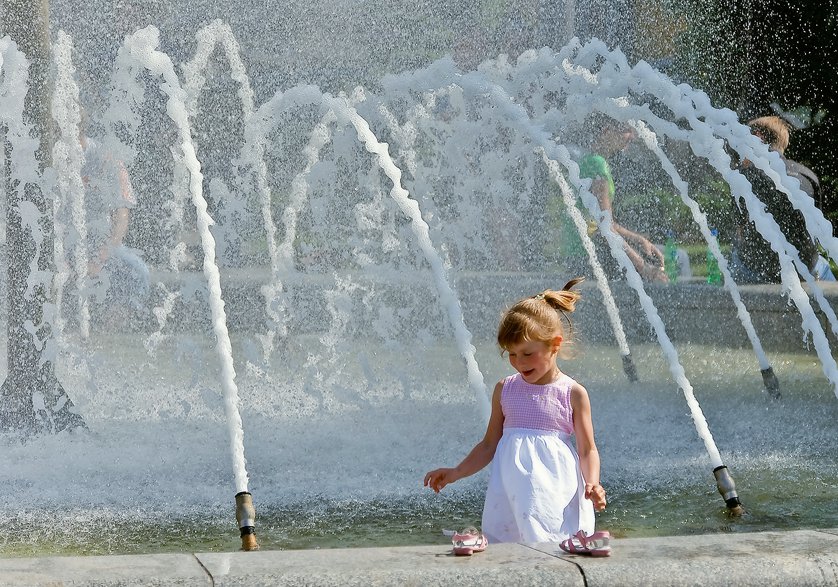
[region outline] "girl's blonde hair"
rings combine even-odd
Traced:
[[[566,320],[571,334],[573,329],[571,321],[567,314],[574,311],[576,302],[581,298],[580,294],[570,289],[585,279],[580,277],[571,280],[559,291],[547,290],[534,296],[522,299],[506,310],[502,317],[498,328],[497,341],[502,352],[507,351],[514,344],[533,341],[549,343],[557,336],[565,337],[562,325],[562,319]],[[562,347],[566,344],[563,340]]]

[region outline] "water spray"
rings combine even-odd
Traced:
[[[203,194],[201,163],[197,156],[186,104],[187,94],[181,87],[170,58],[156,49],[159,44],[159,31],[153,27],[148,27],[128,36],[121,51],[153,74],[162,76],[161,90],[168,95],[167,114],[176,123],[181,141],[180,148],[184,164],[189,173],[189,189],[196,212],[196,218],[204,254],[203,271],[207,282],[213,330],[216,338],[216,349],[221,365],[221,375],[236,487],[236,516],[241,532],[243,550],[254,550],[258,548],[255,537],[254,523],[255,517],[251,494],[247,491],[248,481],[244,452],[243,425],[238,407],[239,399],[232,348],[222,294],[219,266],[216,262],[216,242],[209,228],[215,223],[207,210],[208,206]]]
[[[744,509],[739,499],[733,478],[724,464],[713,469],[713,473],[716,479],[718,491],[722,496],[731,515],[736,516],[740,516],[744,514]]]
[[[368,152],[377,155],[377,162],[379,166],[392,183],[391,196],[405,216],[411,221],[411,227],[421,249],[433,273],[440,301],[446,309],[450,323],[454,330],[456,342],[467,368],[469,384],[473,391],[481,410],[484,423],[488,423],[491,412],[491,406],[483,378],[475,357],[475,349],[471,342],[472,336],[466,327],[459,301],[450,282],[445,265],[430,238],[429,226],[423,218],[418,204],[402,186],[402,172],[395,164],[389,153],[389,145],[379,142],[368,123],[357,111],[349,100],[343,96],[337,98],[325,95],[324,102],[335,114],[341,122],[352,125],[356,130],[358,138],[364,145]]]
[[[569,190],[560,189],[566,210],[576,227],[581,242],[588,256],[589,263],[596,280],[596,284],[602,295],[603,302],[617,342],[620,349],[624,372],[631,383],[638,381],[637,371],[633,362],[622,322],[606,275],[599,260],[593,243],[588,232],[588,225],[577,206],[572,194]],[[552,179],[561,186],[562,182],[561,175],[558,164],[547,156],[546,151],[542,148],[541,153]]]
[[[251,551],[259,549],[255,533],[255,510],[252,500],[252,496],[248,491],[243,491],[235,494],[236,508],[236,518],[239,526],[242,545],[242,550],[247,551]]]
[[[549,135],[531,121],[526,111],[511,100],[500,86],[492,85],[487,92],[508,115],[510,122],[520,126],[538,143],[553,178],[567,199],[573,192],[565,176],[557,171],[560,162],[566,169],[579,196],[592,217],[598,220],[600,230],[608,242],[614,257],[625,272],[625,279],[635,291],[668,361],[671,373],[684,394],[697,432],[704,443],[714,469],[720,491],[732,515],[741,515],[744,511],[736,493],[734,482],[722,460],[706,420],[672,342],[668,335],[654,303],[646,291],[641,278],[625,251],[624,241],[612,228],[610,214],[602,212],[595,196],[587,189],[579,175],[579,169],[565,146],[552,143]],[[472,83],[480,89],[487,88],[480,80]],[[470,82],[474,76],[470,74],[463,77],[461,81]]]

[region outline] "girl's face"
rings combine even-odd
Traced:
[[[538,341],[528,341],[512,344],[507,350],[510,363],[522,376],[527,383],[541,385],[552,382],[558,373],[558,369],[555,361],[562,338],[557,336],[550,344]]]

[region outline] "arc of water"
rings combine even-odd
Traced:
[[[263,348],[263,356],[267,360],[273,348],[273,341],[277,331],[284,336],[284,329],[281,313],[274,307],[283,292],[283,286],[279,278],[279,255],[276,242],[276,227],[272,217],[272,199],[267,180],[268,173],[264,155],[267,132],[259,125],[252,124],[256,110],[250,81],[240,54],[240,48],[229,26],[217,20],[199,30],[196,36],[198,42],[195,54],[191,60],[183,65],[184,87],[188,97],[187,106],[191,117],[197,110],[199,97],[206,82],[203,72],[208,68],[209,57],[220,44],[231,70],[231,78],[238,83],[245,129],[245,143],[241,152],[241,160],[249,162],[256,175],[257,187],[266,235],[271,269],[271,282],[263,286],[261,292],[265,300],[266,310],[272,326],[267,334],[259,337]]]
[[[127,44],[123,43],[119,48],[111,76],[112,87],[108,104],[103,116],[106,132],[103,138],[103,147],[116,159],[120,160],[129,168],[135,156],[135,150],[119,137],[134,138],[142,122],[139,107],[145,100],[145,89],[139,80],[144,68],[133,56]],[[169,215],[167,225],[177,233],[183,228],[184,207],[189,198],[189,173],[184,164],[182,154],[174,147],[171,151],[174,162],[174,175],[170,190],[174,197],[162,205]],[[151,310],[159,326],[143,342],[148,353],[152,354],[165,337],[164,332],[168,319],[180,295],[178,290],[169,290],[165,283],[159,282],[156,286],[161,293],[162,302]],[[185,242],[178,242],[169,253],[168,266],[177,273],[188,255]]]
[[[311,87],[294,90],[287,94],[279,93],[256,111],[249,78],[240,55],[240,48],[229,26],[217,20],[199,31],[196,52],[192,59],[183,66],[189,111],[195,113],[198,100],[206,81],[203,74],[207,67],[210,56],[217,46],[221,45],[231,70],[231,78],[238,83],[245,126],[245,142],[238,160],[248,166],[255,178],[271,267],[271,280],[261,288],[270,325],[267,333],[259,336],[265,360],[270,356],[276,334],[285,335],[285,319],[280,304],[284,288],[282,280],[293,268],[293,244],[296,238],[296,213],[305,198],[307,190],[307,177],[319,158],[319,153],[330,139],[328,128],[334,121],[334,114],[329,111],[315,128],[303,153],[306,158],[305,168],[292,180],[290,202],[283,215],[285,230],[283,244],[277,245],[277,226],[273,219],[272,198],[265,155],[267,136],[274,127],[273,118],[287,104],[300,104],[299,100],[312,103],[319,102],[320,92]]]
[[[412,183],[405,179],[405,187],[418,201],[424,217],[429,224],[431,233],[443,231],[441,216],[432,196],[433,188],[422,178],[439,177],[443,174],[443,162],[451,161],[444,154],[437,158],[431,166],[422,164],[416,148],[417,139],[424,130],[429,130],[433,135],[437,127],[434,123],[428,106],[424,104],[415,104],[408,112],[404,123],[400,124],[398,119],[384,101],[379,100],[373,110],[384,123],[397,144],[402,164],[412,176]],[[454,246],[464,248],[469,238],[464,232],[455,229],[446,236],[453,237]],[[448,187],[451,192],[464,193],[477,182],[470,182],[459,176],[462,185]],[[470,136],[469,131],[455,127],[447,136]],[[424,94],[428,102],[433,104],[440,98],[436,93]],[[446,140],[438,152],[445,153],[449,146]],[[453,265],[446,259],[446,264],[449,268]],[[438,140],[439,136],[434,136],[434,141]],[[431,223],[435,217],[436,224]]]
[[[741,173],[732,168],[729,156],[724,151],[721,140],[715,138],[711,127],[700,119],[695,109],[693,99],[676,89],[669,89],[662,81],[659,74],[646,65],[638,64],[644,72],[638,75],[658,89],[657,96],[677,115],[688,121],[696,136],[690,135],[690,141],[694,148],[700,145],[710,145],[711,151],[707,159],[726,180],[735,194],[742,194],[750,217],[761,234],[765,236],[771,247],[778,255],[782,270],[781,277],[785,288],[801,314],[803,330],[811,335],[825,375],[833,386],[834,392],[838,397],[838,366],[831,354],[828,341],[821,325],[811,306],[797,274],[799,270],[808,279],[815,280],[807,268],[797,260],[797,264],[793,259],[797,252],[785,239],[776,222],[754,195],[750,185]],[[824,309],[830,307],[821,294]]]
[[[711,154],[706,158],[728,182],[736,193],[744,194],[748,210],[758,229],[769,241],[773,250],[778,253],[781,265],[788,262],[794,266],[797,251],[787,242],[776,223],[754,196],[749,184],[739,172],[731,169],[730,159],[724,152],[721,140],[716,138],[711,127],[700,119],[695,104],[695,96],[702,94],[691,90],[691,95],[664,79],[661,74],[642,62],[635,68],[630,68],[622,52],[609,52],[602,42],[591,41],[586,47],[591,55],[612,64],[611,71],[632,72],[628,80],[623,76],[622,86],[617,80],[610,79],[604,84],[613,96],[626,95],[630,87],[640,87],[656,95],[672,112],[688,121],[693,131],[687,137],[694,149],[703,150],[701,145],[710,145]],[[825,374],[838,395],[837,365],[829,350],[829,345],[820,323],[816,317],[801,286],[796,272],[783,270],[783,282],[801,313],[804,331],[811,334]],[[797,259],[797,268],[804,276],[811,277],[811,273]],[[582,71],[581,77],[589,76],[597,83],[602,84],[591,71]],[[732,112],[723,116],[734,118],[725,121],[729,124],[739,124]],[[821,294],[822,307],[830,308]],[[832,311],[824,309],[828,316]],[[707,118],[707,113],[702,113],[702,117]],[[813,291],[819,291],[816,285]]]
[[[711,232],[706,215],[700,208],[698,203],[689,195],[687,182],[682,179],[675,166],[662,149],[656,135],[647,125],[638,121],[631,124],[650,151],[654,153],[671,179],[683,202],[690,210],[695,221],[711,252],[716,258],[723,277],[723,284],[730,294],[736,308],[737,314],[750,341],[757,357],[761,369],[769,369],[771,366],[758,336],[753,325],[750,314],[744,304],[738,287],[730,273],[730,269],[726,259],[721,250],[718,240]]]
[[[252,88],[243,62],[241,58],[238,44],[229,26],[217,20],[199,30],[196,36],[198,43],[192,59],[181,66],[184,79],[183,88],[186,94],[186,104],[191,117],[197,109],[198,100],[206,82],[203,72],[208,68],[209,59],[216,47],[221,46],[231,68],[231,78],[239,84],[238,94],[242,102],[243,118],[247,127],[255,110]],[[163,332],[176,302],[180,295],[179,291],[168,291],[164,284],[158,284],[163,293],[163,301],[153,312],[158,323],[158,329],[151,334],[146,342],[147,349],[151,352],[164,337]],[[170,210],[170,223],[177,233],[182,229],[184,200],[188,197],[188,177],[186,181],[187,189],[181,189],[178,170],[184,169],[183,157],[173,152],[176,171],[172,189],[175,199],[167,204]],[[170,254],[169,267],[177,273],[187,257],[186,244],[180,241]],[[272,223],[267,227],[269,250],[273,254],[275,242],[273,236],[275,229]],[[267,305],[271,307],[270,300]]]
[[[238,94],[241,100],[243,117],[246,125],[255,111],[254,100],[254,95],[244,62],[241,58],[239,45],[232,32],[231,28],[218,19],[200,29],[196,35],[197,45],[193,58],[182,66],[182,71],[184,78],[184,89],[187,95],[187,108],[190,114],[196,112],[198,99],[206,81],[203,75],[208,66],[209,58],[217,46],[221,44],[231,70],[231,77],[239,86]]]
[[[474,356],[475,350],[471,342],[471,335],[466,328],[458,300],[448,280],[443,262],[434,248],[430,238],[428,225],[423,219],[417,202],[409,197],[409,193],[401,185],[401,172],[393,162],[389,154],[387,145],[378,141],[366,120],[362,118],[345,97],[332,97],[325,93],[324,101],[328,107],[332,109],[340,119],[354,127],[360,140],[369,152],[377,156],[378,164],[392,182],[391,195],[404,214],[409,218],[420,248],[431,267],[442,303],[448,314],[460,352],[466,362],[469,384],[473,391],[480,407],[484,421],[488,423],[491,408],[484,381]]]
[[[265,359],[273,350],[273,340],[276,334],[285,335],[285,319],[281,310],[276,308],[284,289],[282,280],[294,270],[293,249],[296,238],[297,212],[305,201],[308,191],[307,179],[312,169],[319,160],[321,151],[331,139],[329,128],[337,118],[331,111],[325,113],[312,132],[303,153],[305,160],[304,168],[292,179],[289,201],[283,212],[284,234],[283,242],[278,246],[272,208],[272,194],[267,180],[268,172],[265,156],[267,136],[275,126],[275,117],[282,109],[305,104],[319,104],[323,96],[313,85],[296,89],[284,94],[278,93],[251,117],[245,131],[246,145],[243,157],[250,161],[251,167],[255,173],[263,221],[266,232],[271,270],[271,282],[262,287],[262,291],[271,325],[267,333],[260,338]]]
[[[443,246],[464,251],[482,238],[476,231],[469,232],[468,227],[474,225],[465,215],[443,222],[443,214],[433,199],[434,188],[427,182],[427,178],[445,178],[445,191],[460,197],[474,197],[482,200],[493,196],[485,192],[490,185],[493,192],[503,191],[501,187],[505,180],[502,166],[487,165],[487,169],[474,169],[472,173],[452,173],[451,169],[460,169],[472,166],[470,154],[466,152],[464,137],[475,137],[474,126],[480,124],[463,116],[453,116],[442,125],[430,113],[443,97],[449,101],[448,108],[454,112],[465,112],[466,106],[459,94],[460,86],[448,85],[424,93],[426,104],[416,104],[408,110],[405,123],[401,124],[384,102],[380,102],[374,110],[376,115],[384,121],[399,147],[399,153],[407,169],[413,177],[412,186],[406,181],[406,186],[420,204],[424,217],[430,225],[432,233],[441,232],[447,227],[447,239]],[[423,164],[415,147],[421,133],[438,145],[437,151],[440,155],[429,166]],[[432,218],[437,219],[435,224],[429,223]],[[450,267],[454,264],[445,260]]]
[[[53,159],[58,178],[58,185],[61,201],[56,200],[56,213],[59,206],[69,206],[73,225],[77,238],[73,251],[73,262],[79,306],[79,330],[82,338],[89,338],[90,315],[87,297],[84,293],[87,270],[87,258],[85,247],[87,232],[84,204],[85,191],[81,174],[85,159],[79,138],[81,118],[79,103],[79,88],[74,79],[75,69],[72,58],[72,39],[63,31],[58,31],[53,49],[53,55],[57,73],[55,83],[52,117],[60,128],[60,136],[53,149]],[[64,234],[61,221],[55,218],[58,271],[56,287],[57,314],[60,324],[63,285],[69,275],[63,248]]]
[[[719,452],[708,426],[706,419],[696,398],[691,384],[687,378],[683,367],[680,362],[677,351],[666,333],[663,323],[651,298],[645,290],[642,280],[625,252],[623,240],[613,229],[610,215],[601,211],[595,196],[583,188],[579,193],[584,203],[592,216],[600,220],[600,226],[611,248],[613,254],[625,271],[626,280],[638,295],[639,300],[656,334],[662,349],[667,357],[671,374],[682,391],[688,404],[695,428],[703,442],[714,469],[724,466]],[[559,151],[560,160],[570,174],[571,180],[578,188],[581,184],[581,180],[578,176],[578,168],[566,152]],[[566,182],[562,182],[561,190],[569,190]]]
[[[46,292],[53,286],[54,276],[51,270],[38,268],[38,262],[44,242],[44,236],[41,229],[41,220],[44,215],[34,203],[29,200],[28,186],[36,186],[45,197],[53,195],[50,171],[41,172],[38,167],[36,153],[39,148],[39,141],[24,118],[25,103],[29,79],[29,61],[7,35],[0,39],[0,116],[0,122],[6,129],[4,150],[9,180],[5,187],[17,192],[18,208],[15,212],[23,229],[32,237],[34,249],[24,297],[31,299],[38,290]],[[40,339],[42,324],[53,324],[56,315],[54,303],[44,301],[42,307],[41,324],[37,324],[31,319],[25,321],[22,326],[30,335],[34,345],[47,350],[42,356],[48,360],[53,360],[57,349],[53,338]],[[56,401],[64,402],[68,399],[64,396],[57,397]],[[61,405],[56,404],[52,409],[60,409]],[[7,192],[7,202],[11,199]]]
[[[625,272],[627,282],[635,291],[657,336],[662,349],[667,357],[671,374],[682,391],[689,407],[695,428],[703,442],[714,469],[724,467],[721,456],[710,431],[705,417],[679,359],[677,351],[668,336],[653,301],[646,292],[641,278],[625,252],[623,240],[612,228],[610,214],[601,212],[595,196],[585,187],[585,182],[579,177],[579,170],[566,148],[553,142],[548,133],[534,124],[522,107],[512,101],[501,87],[484,82],[474,74],[468,74],[462,77],[462,83],[490,96],[501,112],[530,136],[537,145],[544,149],[550,159],[555,160],[568,170],[572,182],[592,217],[598,220],[601,229],[609,243],[614,256]],[[562,174],[558,174],[556,178],[560,189],[572,197],[572,190]]]
[[[312,131],[303,152],[305,163],[303,169],[298,172],[292,180],[288,203],[283,211],[282,220],[285,228],[282,242],[277,248],[275,244],[271,262],[274,289],[266,288],[265,293],[269,308],[273,306],[270,300],[275,300],[282,291],[282,276],[287,275],[294,271],[293,252],[297,234],[297,216],[308,195],[308,178],[312,170],[320,159],[320,153],[331,140],[330,126],[336,122],[336,117],[332,111],[327,111]],[[259,174],[260,192],[263,196],[263,215],[265,226],[273,225],[270,203],[270,192],[265,179],[265,167],[260,165]],[[282,326],[282,317],[275,312],[271,315],[273,324]],[[285,334],[283,328],[280,334]]]
[[[192,59],[182,65],[183,86],[186,96],[185,101],[189,115],[193,116],[197,108],[197,103],[206,81],[203,75],[208,66],[209,59],[216,47],[221,44],[231,68],[231,78],[240,84],[238,94],[242,101],[243,116],[246,124],[254,112],[253,92],[243,62],[240,57],[238,46],[230,28],[217,19],[199,30],[196,36],[198,42]],[[189,171],[185,168],[184,157],[174,151],[175,171],[171,190],[175,197],[165,205],[169,210],[169,224],[177,234],[183,230],[183,208],[189,192],[188,177]],[[158,286],[162,293],[162,302],[152,310],[157,322],[157,329],[144,341],[148,351],[152,352],[165,337],[163,333],[177,301],[181,295],[178,290],[170,290],[162,282]],[[186,242],[180,240],[169,255],[169,268],[179,274],[182,265],[188,257]]]
[[[416,149],[417,139],[420,133],[419,120],[430,121],[431,116],[428,108],[425,104],[418,103],[409,109],[404,123],[400,124],[398,118],[384,102],[379,100],[375,107],[378,114],[385,123],[391,134],[399,145],[400,155],[408,172],[416,177],[418,173],[418,159]],[[433,96],[434,102],[437,96]]]
[[[568,200],[563,192],[564,203],[577,229],[590,262],[598,288],[602,294],[606,311],[608,317],[623,360],[624,369],[630,380],[635,381],[637,376],[627,339],[612,292],[597,256],[592,242],[587,232],[587,224],[576,206],[572,194]],[[415,76],[416,85],[421,84],[425,87],[443,86],[453,82],[463,86],[463,79],[452,61],[444,60],[432,67],[434,73],[426,78],[419,74]],[[558,172],[549,162],[549,158],[544,157],[551,175]],[[401,91],[404,86],[395,86]]]
[[[196,211],[204,256],[204,273],[208,283],[210,304],[214,331],[217,341],[216,349],[221,365],[226,414],[228,422],[236,488],[238,493],[247,492],[248,481],[244,451],[242,420],[238,408],[239,400],[235,377],[232,349],[228,331],[220,283],[220,275],[215,259],[215,243],[209,228],[213,222],[207,211],[207,203],[203,196],[201,165],[195,151],[186,105],[187,96],[181,86],[169,56],[157,50],[159,43],[159,32],[153,27],[148,27],[126,37],[125,45],[133,58],[154,75],[163,77],[161,89],[168,96],[167,113],[177,126],[180,136],[184,160],[190,172],[190,191]]]
[[[605,308],[622,356],[624,361],[631,360],[630,350],[613,294],[608,284],[608,280],[603,270],[592,241],[588,233],[587,223],[577,207],[573,194],[569,191],[561,190],[564,205],[574,224],[587,254],[598,287],[603,297]],[[559,176],[561,175],[557,162],[549,158],[543,148],[539,148],[553,182],[560,184]]]
[[[241,101],[242,115],[245,128],[247,129],[255,112],[254,94],[245,65],[241,57],[239,45],[230,27],[218,19],[200,29],[196,35],[197,45],[193,58],[182,66],[184,81],[184,89],[188,95],[187,106],[191,117],[197,112],[199,98],[207,81],[203,74],[208,67],[209,59],[217,47],[221,46],[230,69],[230,78],[238,84],[238,95]],[[275,227],[272,222],[265,227],[268,234],[269,251],[273,263],[275,255]],[[258,141],[254,148],[258,152],[257,161],[264,162],[264,144]],[[252,150],[246,142],[241,151],[240,162],[246,158],[245,154]],[[239,188],[245,190],[241,178],[239,176]],[[262,197],[263,210],[266,205]],[[245,136],[250,136],[246,129]],[[261,185],[258,192],[262,193]]]

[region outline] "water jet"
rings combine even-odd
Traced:
[[[135,530],[148,548],[230,548],[228,495],[233,486],[242,549],[257,547],[251,489],[260,499],[260,546],[268,549],[373,544],[383,525],[405,542],[435,540],[439,528],[474,524],[485,479],[478,476],[443,504],[417,492],[418,472],[472,444],[485,416],[485,380],[495,381],[509,371],[491,342],[496,318],[506,302],[568,281],[569,265],[545,252],[544,203],[563,180],[571,206],[590,187],[574,167],[574,128],[595,111],[635,125],[642,140],[621,162],[657,170],[644,180],[664,186],[680,205],[704,213],[690,166],[748,192],[724,158],[724,140],[761,164],[788,192],[799,195],[766,151],[703,101],[702,94],[674,83],[599,43],[574,40],[465,68],[447,57],[351,87],[320,87],[286,79],[260,61],[251,39],[223,21],[195,27],[194,46],[172,48],[172,31],[134,27],[109,50],[114,60],[90,71],[94,55],[84,34],[55,35],[56,93],[53,102],[64,156],[36,180],[53,199],[62,248],[50,279],[61,286],[55,344],[56,370],[90,432],[37,436],[22,446],[10,443],[0,482],[13,489],[4,510],[11,528],[35,528],[43,552],[127,552]],[[567,366],[590,388],[612,506],[599,524],[626,535],[728,529],[708,496],[708,455],[718,490],[731,514],[741,507],[732,469],[751,515],[735,518],[735,531],[835,523],[835,506],[827,491],[836,479],[834,373],[828,357],[835,332],[820,325],[837,293],[824,283],[820,296],[790,272],[777,287],[739,287],[725,276],[723,290],[688,280],[671,287],[646,283],[627,272],[586,282],[577,322],[583,353]],[[86,226],[71,219],[82,177],[73,149],[78,103],[88,99],[93,125],[130,171],[138,195],[130,241],[151,269],[149,305],[115,320],[101,313],[101,303],[86,287],[76,253]],[[19,175],[35,157],[18,145],[4,153],[3,168]],[[724,241],[706,238],[710,227],[696,214],[697,239],[724,263]],[[183,528],[183,543],[166,543],[156,534],[160,519]],[[789,512],[784,493],[805,490],[812,509]],[[120,529],[113,546],[96,544],[97,523]],[[1,66],[5,82],[21,71],[6,43]],[[795,261],[767,218],[759,218],[793,268]],[[765,403],[763,390],[780,395],[775,370],[783,382],[783,400]],[[801,324],[815,343],[814,352],[800,343]],[[646,500],[650,494],[679,506],[667,509]],[[20,124],[11,107],[2,113],[5,124]],[[811,227],[830,246],[819,218]],[[154,501],[164,487],[170,503]],[[26,548],[8,541],[5,553]]]

